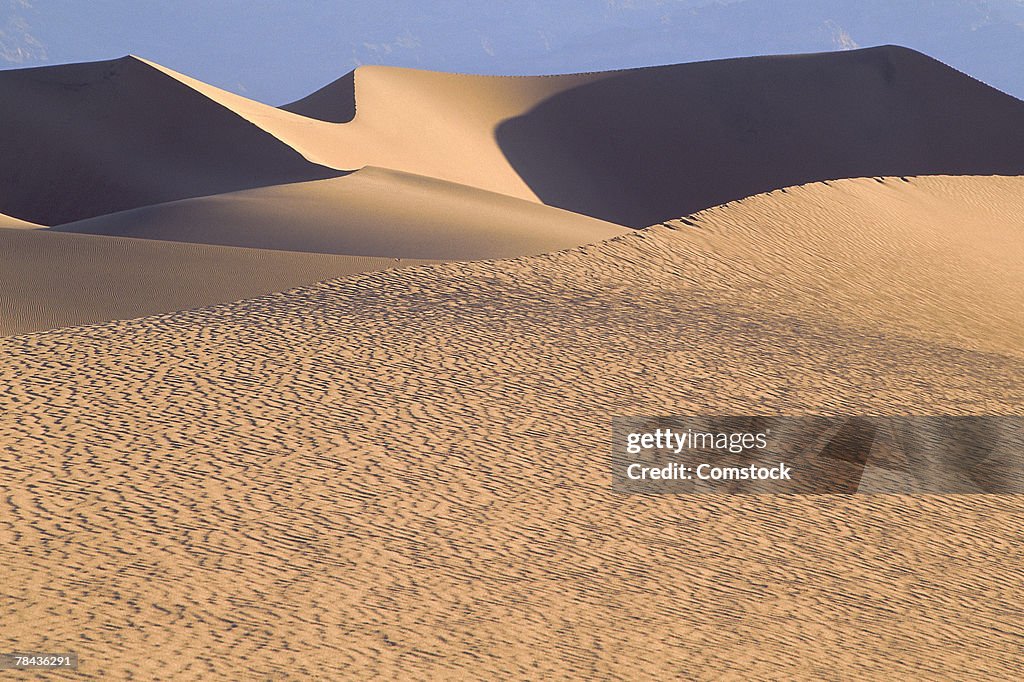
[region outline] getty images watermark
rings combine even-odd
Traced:
[[[879,417],[857,416],[829,417],[618,417],[613,419],[611,464],[613,489],[627,493],[787,493],[820,494],[891,493],[939,494],[1024,493],[1024,417]]]

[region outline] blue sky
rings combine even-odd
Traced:
[[[0,69],[115,58],[132,52],[219,86],[275,105],[296,99],[361,64],[383,64],[483,74],[532,74],[598,70],[748,55],[832,50],[891,43],[917,48],[1014,95],[1024,98],[1024,0],[527,0],[515,3],[405,0],[344,1],[186,0],[162,3],[127,0],[0,0]]]

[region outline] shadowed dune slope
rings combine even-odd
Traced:
[[[355,71],[352,71],[322,88],[296,101],[279,107],[280,109],[329,123],[348,123],[355,117],[356,109],[355,78]]]
[[[336,124],[315,135],[333,142],[317,150],[317,159],[339,169],[375,165],[436,177],[542,202],[635,228],[775,188],[834,178],[921,174],[1024,174],[1024,103],[913,50],[891,46],[833,53],[735,59],[599,73],[540,77],[484,77],[365,66],[284,109]]]
[[[278,183],[328,177],[338,173],[309,162],[289,146],[227,108],[140,59],[128,57],[117,60],[0,72],[0,202],[1,213],[42,224],[50,225],[158,202]]]
[[[288,250],[355,255],[441,259],[474,259],[521,256],[572,247],[622,234],[625,228],[581,215],[474,188],[420,176],[377,168],[366,168],[343,177],[262,188],[150,206],[59,226],[52,230]]]
[[[724,60],[604,74],[599,80],[554,95],[526,114],[501,123],[495,134],[511,165],[543,202],[635,228],[776,188],[835,178],[922,174],[1024,174],[1024,103],[912,50],[890,46],[846,52]]]
[[[6,650],[77,650],[87,679],[637,679],[1019,679],[1024,575],[1024,495],[876,496],[621,495],[612,492],[606,465],[612,415],[713,414],[1024,414],[1024,351],[1008,347],[1021,333],[1023,179],[941,178],[833,183],[755,198],[676,223],[553,254],[368,273],[204,310],[0,339],[0,460],[8,492],[0,498],[0,578],[8,598],[1,636]],[[856,307],[829,267],[894,292]],[[1003,319],[1007,351],[995,352],[995,318]],[[960,259],[954,254],[966,234],[979,243]],[[937,311],[932,302],[948,295],[950,310]],[[948,266],[950,283],[928,273]],[[782,247],[765,243],[778,230]]]
[[[87,235],[53,233],[48,231],[0,228],[0,336],[136,317],[209,305],[286,289],[352,273],[426,262],[295,253]]]

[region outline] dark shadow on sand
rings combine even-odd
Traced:
[[[773,189],[822,180],[855,177],[943,174],[1024,174],[1024,103],[919,53],[903,48],[888,46],[841,53],[735,59],[619,72],[553,96],[524,115],[501,122],[494,134],[508,160],[544,203],[637,228]]]

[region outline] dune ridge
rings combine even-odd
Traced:
[[[362,67],[284,109],[334,123],[334,136],[345,138],[344,153],[331,162],[335,167],[372,164],[445,179],[530,199],[635,228],[773,189],[837,178],[937,174],[1018,174],[1024,171],[1024,103],[921,53],[894,45],[842,52],[745,58],[560,76],[520,77],[469,76],[373,66]]]
[[[0,340],[0,458],[11,493],[0,498],[0,578],[11,597],[1,637],[8,648],[45,649],[57,642],[80,653],[84,679],[415,677],[421,679],[695,678],[1019,678],[1022,496],[624,496],[611,492],[606,467],[608,420],[616,414],[1024,414],[1024,353],[994,344],[994,320],[1005,320],[1007,340],[1021,333],[1021,263],[1024,178],[951,177],[844,181],[779,191],[594,244],[531,257],[446,264],[354,275],[283,293],[195,310]],[[968,301],[992,291],[1001,277],[1004,288],[987,302],[936,316],[930,296]],[[944,282],[932,270],[969,238],[980,242],[950,264],[955,281]],[[892,292],[858,307],[855,298],[881,280]],[[864,281],[836,287],[832,269]]]
[[[384,169],[368,167],[339,178],[280,185],[154,205],[53,227],[50,231],[99,234],[259,248],[362,256],[462,260],[530,255],[590,243],[626,232],[625,228],[574,213],[446,181]]]
[[[743,297],[757,296],[762,306],[825,308],[839,318],[947,344],[1024,357],[1024,177],[925,176],[906,178],[887,177],[850,179],[792,187],[747,198],[654,226],[655,231],[671,228],[705,255],[707,286],[720,279],[723,294],[734,285]]]
[[[1015,175],[1024,173],[1024,103],[911,49],[889,46],[835,53],[735,59],[643,69],[611,75],[553,96],[521,117],[502,122],[496,137],[513,167],[543,202],[636,228],[781,187],[841,178],[918,175]]]
[[[7,486],[0,498],[0,579],[6,598],[0,650],[77,651],[83,679],[582,679],[977,678],[1020,679],[1022,496],[626,496],[611,490],[607,468],[609,420],[616,415],[710,414],[1021,415],[1024,403],[1024,104],[913,51],[889,46],[841,53],[731,60],[559,77],[501,79],[365,66],[285,108],[268,107],[139,58],[0,73],[0,464]],[[934,483],[956,473],[939,466],[924,473]]]

